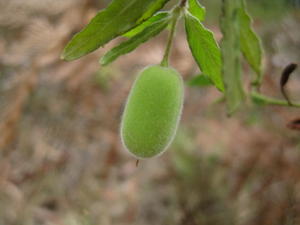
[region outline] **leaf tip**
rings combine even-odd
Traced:
[[[65,48],[61,54],[60,57],[60,59],[66,61],[70,61],[74,59],[70,57],[66,48]]]
[[[224,93],[225,92],[225,88],[223,83],[219,85],[218,85],[217,89],[221,92]]]
[[[98,61],[101,66],[105,66],[109,63],[105,60],[105,57],[104,56],[100,58],[99,61]]]
[[[60,59],[66,61],[66,59],[64,54],[63,52],[60,56]]]

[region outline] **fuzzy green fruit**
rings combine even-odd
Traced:
[[[136,80],[129,95],[122,118],[121,127],[121,134],[122,142],[129,152],[138,158],[147,158],[159,155],[161,153],[165,150],[174,138],[180,118],[182,109],[184,92],[182,79],[178,72],[171,68],[155,65],[157,66],[150,66],[143,70]]]

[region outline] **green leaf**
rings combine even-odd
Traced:
[[[190,13],[194,16],[200,21],[204,21],[206,13],[205,7],[202,6],[198,1],[199,0],[189,0],[188,3],[188,9]]]
[[[223,16],[221,20],[221,29],[223,34],[223,38],[221,44],[223,62],[223,66],[222,70],[225,87],[225,94],[227,109],[227,113],[230,115],[235,112],[244,100],[245,95],[243,89],[241,79],[241,62],[240,39],[240,35],[239,26],[237,18],[237,12],[239,8],[239,0],[223,0]]]
[[[164,5],[168,0],[113,0],[109,6],[105,9],[100,11],[90,22],[85,28],[74,36],[70,42],[66,46],[62,55],[62,59],[69,60],[74,60],[83,56],[97,49],[116,37],[124,33],[143,22],[145,20],[150,17]]]
[[[240,33],[240,41],[241,49],[246,59],[250,65],[257,75],[256,78],[256,82],[254,83],[259,83],[261,80],[262,72],[261,67],[262,53],[262,49],[261,42],[259,38],[254,31],[251,26],[252,22],[250,17],[246,10],[246,6],[244,2],[243,1],[241,7],[238,12],[238,17]]]
[[[148,9],[139,20],[138,23],[139,24],[143,22],[149,18],[156,12],[160,9],[164,7],[163,6],[170,0],[155,0],[157,1],[153,1],[152,5],[150,5],[150,7]],[[143,0],[139,1],[144,3],[144,1]]]
[[[103,56],[100,61],[101,65],[106,65],[110,63],[120,56],[130,52],[134,50],[136,48],[141,44],[160,33],[168,24],[170,21],[171,17],[165,17],[160,20],[159,20],[147,27],[145,29],[128,40],[123,42],[117,46],[112,49]]]
[[[212,32],[204,27],[199,20],[188,12],[185,12],[185,26],[187,37],[188,43],[194,58],[200,68],[202,73],[206,74],[209,78],[219,90],[223,91],[224,89],[223,83],[221,75],[221,53],[217,43]]]
[[[189,86],[198,86],[202,87],[209,86],[213,85],[212,81],[205,75],[203,74],[199,74],[201,75],[198,75],[189,80],[187,83]]]
[[[158,21],[170,16],[170,13],[168,12],[158,12],[158,13],[151,17],[147,20],[142,23],[136,27],[124,34],[123,36],[126,37],[130,38],[134,36],[142,31],[147,27]]]

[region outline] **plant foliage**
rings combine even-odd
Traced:
[[[169,0],[112,0],[110,4],[104,9],[98,12],[97,14],[83,30],[76,34],[66,46],[61,57],[66,60],[75,60],[97,49],[117,37],[122,36],[125,40],[107,52],[99,61],[101,65],[106,65],[112,62],[122,55],[126,54],[134,50],[139,46],[157,35],[165,29],[169,27],[169,36],[161,65],[164,66],[169,66],[168,60],[173,38],[175,34],[177,23],[183,17],[185,28],[187,41],[192,54],[202,74],[194,77],[187,84],[200,87],[213,85],[224,94],[227,108],[227,114],[231,115],[242,105],[249,94],[254,103],[274,104],[298,107],[299,103],[291,104],[287,101],[274,99],[265,96],[259,92],[259,88],[263,79],[262,61],[263,53],[261,42],[258,35],[255,32],[252,26],[252,19],[247,10],[246,2],[243,0],[222,0],[222,6],[223,12],[220,19],[220,26],[223,36],[220,47],[214,36],[213,32],[204,26],[203,22],[207,13],[205,7],[201,5],[199,0],[178,0],[178,4],[169,10],[161,10]],[[253,70],[254,75],[252,79],[250,93],[246,92],[243,87],[244,82],[242,69],[243,55],[245,60]]]
[[[81,57],[97,49],[105,44],[111,40],[121,35],[138,25],[151,16],[160,9],[161,9],[168,0],[133,0],[129,1],[123,0],[113,0],[109,6],[105,9],[99,12],[83,30],[76,34],[73,38],[68,44],[64,50],[62,58],[66,60],[73,60]]]

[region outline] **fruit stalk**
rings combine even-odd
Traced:
[[[177,23],[180,16],[181,11],[181,7],[179,6],[178,6],[172,11],[173,17],[171,23],[171,28],[168,39],[164,54],[163,58],[160,65],[166,67],[168,67],[169,63],[169,57],[171,49],[171,48],[175,34],[176,28]]]

